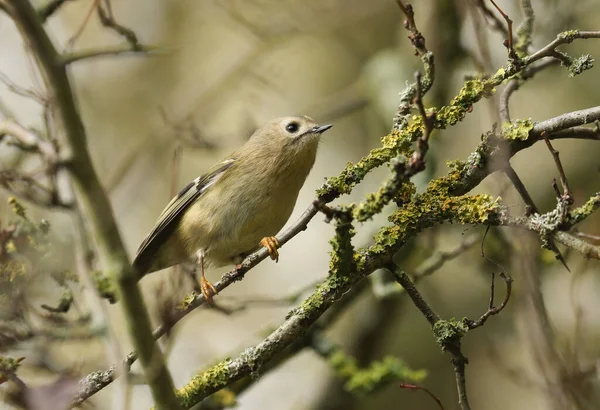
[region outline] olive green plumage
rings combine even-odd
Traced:
[[[286,117],[273,120],[255,132],[246,144],[216,165],[206,174],[196,179],[185,187],[164,209],[155,226],[140,246],[133,265],[141,275],[190,260],[202,251],[207,265],[216,267],[238,262],[245,255],[256,249],[262,238],[276,235],[291,215],[299,192],[315,160],[320,134],[332,126],[320,126],[308,117]]]

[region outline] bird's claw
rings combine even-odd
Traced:
[[[276,261],[277,262],[278,262],[279,254],[277,249],[280,245],[279,242],[276,237],[266,237],[261,240],[259,244],[262,246],[264,246],[267,250],[271,259]]]
[[[216,289],[213,285],[212,283],[211,283],[203,277],[202,276],[200,285],[201,289],[201,292],[208,304],[213,305],[214,305],[213,296],[217,294],[218,293]]]

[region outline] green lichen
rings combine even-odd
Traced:
[[[416,191],[416,187],[413,183],[406,181],[403,175],[403,169],[396,169],[393,174],[383,185],[378,191],[368,194],[366,198],[354,208],[353,215],[356,220],[362,222],[367,220],[380,213],[387,204],[394,200],[399,205],[408,202],[412,196]]]
[[[352,238],[356,232],[353,226],[351,216],[351,208],[344,211],[341,216],[337,217],[335,221],[335,235],[330,242],[332,249],[330,253],[329,277],[342,276],[347,276],[356,272],[356,266],[354,258],[354,248],[352,244]]]
[[[369,248],[369,252],[382,255],[397,250],[411,238],[423,230],[445,222],[457,222],[463,224],[497,224],[500,214],[504,209],[499,200],[485,194],[452,196],[448,193],[461,176],[460,171],[452,171],[446,176],[431,181],[426,192],[414,196],[412,200],[400,208],[388,218],[394,225],[381,228],[375,236],[375,243]]]
[[[328,293],[330,288],[329,279],[322,283],[318,284],[316,288],[312,295],[304,300],[299,307],[293,310],[288,314],[286,318],[289,318],[293,314],[299,312],[303,312],[319,310],[323,306],[324,302],[322,295]]]
[[[416,383],[422,382],[425,378],[427,374],[425,370],[413,370],[403,361],[397,357],[387,356],[381,361],[374,361],[367,368],[361,369],[354,358],[345,354],[340,348],[337,348],[329,355],[328,362],[335,372],[338,377],[345,381],[344,387],[347,391],[360,396],[364,396],[372,392],[393,382],[401,380]]]
[[[502,135],[505,140],[514,141],[524,141],[528,139],[530,131],[534,128],[534,124],[530,118],[528,119],[518,120],[511,122],[505,122],[502,126]]]
[[[582,221],[598,209],[600,208],[600,191],[593,196],[583,205],[573,210],[569,213],[567,218],[565,222],[571,227]]]
[[[557,38],[563,40],[565,40],[566,43],[570,43],[576,39],[579,34],[579,30],[569,30],[558,34]]]
[[[182,406],[189,408],[197,403],[209,394],[226,386],[229,381],[229,369],[230,359],[225,359],[207,370],[195,376],[182,388],[177,390],[176,394]]]
[[[463,120],[467,113],[471,111],[473,105],[483,98],[489,98],[495,91],[495,87],[502,82],[496,81],[495,77],[488,79],[475,79],[466,81],[464,85],[448,106],[443,107],[438,110],[434,124],[435,128],[444,129],[457,123]]]
[[[49,237],[50,224],[42,219],[38,224],[29,219],[26,208],[14,197],[10,197],[8,201],[15,216],[15,220],[5,225],[0,225],[0,281],[6,281],[13,282],[20,278],[26,280],[45,266],[45,259],[51,255],[51,245]]]
[[[223,389],[218,391],[206,399],[210,401],[210,405],[214,408],[221,409],[227,408],[236,407],[238,403],[237,400],[237,396],[235,392],[229,389]]]
[[[118,299],[117,294],[118,294],[116,286],[114,281],[100,271],[93,271],[91,275],[92,280],[100,296],[106,299],[111,303],[116,303]]]
[[[21,362],[26,358],[20,357],[15,359],[8,357],[0,356],[0,384],[1,384],[9,380],[9,376],[15,374],[19,367]]]
[[[569,77],[574,77],[589,69],[593,68],[594,59],[591,55],[587,54],[577,58],[569,58],[568,63],[566,66],[569,73]]]
[[[190,306],[195,300],[197,296],[196,292],[192,291],[191,293],[185,296],[181,302],[177,305],[177,309],[183,311],[184,311],[188,310]]]
[[[406,152],[410,149],[411,143],[421,135],[422,129],[422,124],[415,123],[410,125],[405,129],[401,131],[394,131],[382,138],[382,147],[373,149],[370,153],[355,164],[350,162],[346,166],[344,170],[336,177],[329,178],[321,188],[317,190],[317,195],[320,200],[325,202],[329,202],[342,195],[350,193],[356,184],[362,181],[367,174],[374,169],[379,167],[388,162],[399,153]]]
[[[525,18],[519,26],[517,30],[517,39],[514,48],[518,56],[521,58],[525,57],[527,55],[528,49],[532,42],[532,38],[533,28],[535,17],[534,12],[531,6],[530,2],[521,2],[521,7],[523,11]]]
[[[24,219],[27,219],[27,213],[25,207],[14,197],[9,197],[8,202],[12,209],[13,213]]]
[[[440,320],[435,323],[433,327],[433,333],[438,344],[445,350],[447,346],[453,345],[460,342],[460,341],[469,330],[468,326],[463,319],[459,321],[453,318],[448,320]]]

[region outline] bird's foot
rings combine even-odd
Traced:
[[[279,242],[276,237],[265,237],[260,241],[259,245],[264,246],[267,250],[271,259],[276,261],[277,262],[278,262],[279,254],[277,249],[280,245]]]
[[[203,277],[202,276],[200,285],[202,294],[209,305],[214,305],[213,296],[219,293],[217,291],[213,284],[211,283]]]

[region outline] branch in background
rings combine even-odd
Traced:
[[[541,136],[544,140],[553,158],[559,173],[560,181],[563,189],[563,193],[558,192],[558,198],[572,204],[572,199],[567,178],[565,174],[564,169],[560,160],[559,155],[559,151],[555,150],[547,136],[545,132],[541,132]]]
[[[34,132],[11,120],[0,121],[0,141],[6,138],[8,144],[15,146],[24,152],[40,154],[44,169],[43,173],[48,177],[46,183],[42,183],[32,176],[20,173],[15,170],[0,170],[0,185],[17,195],[26,199],[40,206],[67,209],[74,209],[74,204],[64,200],[60,192],[56,179],[61,168],[56,144],[43,138]]]
[[[498,6],[494,0],[489,0],[492,4],[502,16],[502,18],[506,21],[507,25],[507,37],[504,44],[508,50],[508,55],[510,63],[518,64],[519,58],[516,52],[513,44],[514,40],[512,26],[513,22],[507,14]]]
[[[600,260],[600,246],[591,244],[585,241],[580,239],[573,235],[562,231],[557,231],[554,236],[557,241],[571,249],[576,251],[585,257]]]
[[[487,0],[476,0],[476,6],[488,20],[487,20],[490,24],[493,29],[501,33],[506,37],[508,37],[508,30],[502,22],[496,15],[493,11],[488,8],[485,4]]]
[[[525,216],[528,216],[532,214],[538,214],[539,211],[533,200],[522,181],[508,160],[503,170],[525,203]],[[548,240],[548,249],[552,251],[555,255],[556,259],[558,259],[569,272],[570,270],[562,254],[555,244],[553,240]],[[562,208],[568,211],[567,206]]]
[[[589,239],[596,241],[600,241],[600,236],[598,235],[593,235],[577,231],[574,231],[574,234],[578,237]]]
[[[391,266],[387,269],[393,274],[395,279],[405,290],[415,305],[425,317],[430,324],[438,342],[443,350],[449,352],[452,356],[451,361],[454,369],[459,399],[459,404],[462,410],[471,410],[468,398],[466,386],[465,367],[468,362],[467,358],[462,354],[461,347],[461,340],[468,330],[464,325],[453,320],[448,321],[442,320],[440,316],[431,309],[420,294],[406,273],[398,269],[394,266]]]
[[[551,136],[553,140],[562,139],[573,139],[596,140],[600,140],[600,131],[597,127],[593,128],[581,127],[572,127],[564,130],[552,133]]]
[[[35,54],[57,113],[63,126],[66,139],[66,152],[65,165],[73,179],[76,196],[98,246],[100,261],[105,269],[117,282],[129,332],[139,354],[146,378],[158,409],[179,409],[179,403],[173,393],[174,385],[161,353],[152,336],[150,319],[137,284],[138,275],[132,268],[127,256],[109,201],[92,164],[87,145],[87,138],[62,57],[57,51],[44,29],[37,13],[29,1],[19,0],[6,0],[10,16],[14,21],[31,50]]]
[[[414,18],[414,12],[411,5],[406,5],[400,0],[396,0],[396,2],[406,17],[404,24],[405,28],[410,32],[409,38],[415,50],[415,54],[420,56],[424,70],[423,82],[419,84],[421,96],[421,99],[429,91],[433,84],[435,77],[435,71],[434,56],[427,48],[425,44],[425,39],[417,27]],[[414,106],[415,97],[417,93],[417,84],[413,83],[400,93],[400,102],[394,118],[394,129],[398,130],[406,127],[409,121],[408,117],[410,113],[410,109]]]
[[[548,57],[555,57],[556,48],[561,45],[573,43],[572,42],[577,39],[589,39],[600,38],[600,31],[587,31],[571,30],[559,34],[556,39],[551,42],[547,45],[531,55],[523,59],[523,64],[530,64],[543,58]]]
[[[93,48],[93,49],[77,51],[64,54],[62,58],[62,64],[67,65],[79,61],[92,59],[102,57],[129,54],[147,54],[149,53],[154,54],[163,51],[160,47],[149,45],[138,44],[134,49],[130,44],[122,44],[124,45],[109,46],[102,48]]]
[[[524,19],[517,29],[517,41],[515,45],[515,51],[520,56],[526,56],[530,47],[532,42],[533,29],[535,20],[535,15],[530,0],[520,0],[521,9],[523,13]]]
[[[436,272],[444,266],[448,262],[453,260],[463,254],[474,245],[478,242],[478,235],[473,234],[465,237],[456,247],[446,251],[439,250],[435,252],[411,271],[409,275],[415,284]],[[373,280],[373,292],[376,297],[383,299],[404,293],[404,289],[394,282],[388,283],[381,283],[380,278],[376,276],[372,278]]]
[[[475,320],[465,320],[470,330],[472,330],[477,328],[483,326],[489,317],[495,315],[499,314],[506,306],[511,297],[512,289],[512,285],[513,279],[509,276],[507,272],[500,272],[499,276],[502,278],[505,283],[506,287],[506,291],[505,296],[501,304],[497,306],[494,306],[495,278],[495,274],[493,271],[491,275],[490,298],[488,309],[479,319]]]
[[[42,23],[45,23],[47,19],[60,9],[66,2],[71,0],[47,0],[46,3],[39,7],[37,11],[39,17]]]
[[[427,389],[421,386],[404,383],[402,383],[398,386],[404,389],[415,390],[419,390],[423,391],[431,398],[435,401],[440,409],[441,410],[445,410],[445,409],[440,399]]]
[[[539,213],[539,211],[528,191],[520,178],[508,160],[507,163],[503,170],[506,175],[509,179],[521,197],[525,205],[525,215],[528,216],[534,213]]]
[[[100,0],[92,0],[89,8],[80,26],[70,38],[67,42],[67,49],[73,48],[76,42],[83,32],[89,22],[94,10],[98,7]]]
[[[430,308],[418,291],[412,281],[405,272],[398,269],[394,266],[389,266],[388,269],[393,275],[396,281],[401,285],[412,300],[415,306],[420,310],[432,327],[439,321],[441,320],[441,317]]]
[[[539,234],[545,247],[547,241],[553,239],[574,250],[586,257],[591,258],[600,259],[600,247],[592,245],[578,238],[573,234],[567,232],[576,224],[580,222],[597,210],[600,206],[600,192],[588,199],[588,201],[580,207],[563,214],[561,210],[561,202],[559,202],[556,209],[544,214],[535,214],[528,217],[512,217],[507,215],[502,222],[503,225],[513,226],[527,229]]]
[[[109,0],[105,0],[106,2],[106,9],[100,4],[97,5],[97,10],[100,21],[103,26],[110,29],[114,31],[119,35],[125,38],[125,39],[130,45],[132,50],[137,51],[141,46],[137,37],[134,31],[118,23],[115,18],[112,12],[112,8]]]
[[[346,354],[341,347],[333,343],[322,335],[317,335],[312,338],[311,347],[319,356],[326,360],[335,373],[337,377],[343,381],[345,390],[359,397],[364,397],[386,386],[395,381],[408,381],[414,383],[419,383],[423,381],[426,376],[426,372],[422,370],[413,370],[403,361],[396,357],[392,356],[386,356],[383,360],[371,362],[368,367],[363,368],[359,366],[355,358]]]
[[[521,72],[521,75],[508,81],[506,86],[500,96],[499,107],[500,120],[504,123],[511,121],[509,110],[509,101],[513,93],[519,89],[524,82],[534,77],[538,73],[550,67],[557,65],[560,61],[553,59],[551,60],[547,60],[535,65],[531,65]]]

